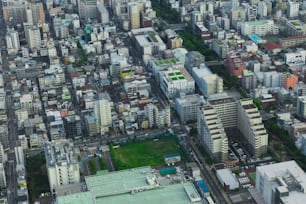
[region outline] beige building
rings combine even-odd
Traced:
[[[247,148],[251,153],[257,157],[261,155],[267,151],[268,141],[268,135],[266,130],[262,122],[262,119],[258,110],[251,99],[242,99],[239,104],[238,113],[238,121],[237,125],[239,130],[240,130],[244,137],[241,139],[245,140],[243,142]]]
[[[197,116],[198,114],[198,120],[197,124],[198,132],[198,137],[202,146],[207,150],[211,157],[219,161],[226,161],[228,158],[228,139],[225,132],[222,122],[215,108],[209,105],[205,105],[205,106],[200,107]]]
[[[128,6],[128,11],[130,23],[130,28],[132,29],[136,29],[140,28],[140,13],[139,4],[137,3],[129,3]]]

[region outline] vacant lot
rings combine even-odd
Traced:
[[[151,140],[143,141],[130,144],[116,148],[111,147],[111,153],[113,161],[115,165],[118,170],[132,168],[136,167],[149,165],[150,166],[162,166],[164,163],[164,155],[174,153],[180,153],[183,157],[182,151],[177,143],[175,138],[164,138],[157,140]]]

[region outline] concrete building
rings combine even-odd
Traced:
[[[0,189],[2,192],[5,188],[6,190],[7,185],[5,171],[3,163],[0,163]]]
[[[189,204],[200,204],[203,202],[196,188],[192,182],[180,182],[176,183],[170,182],[167,184],[161,181],[170,181],[166,177],[162,177],[156,173],[157,172],[150,167],[140,167],[136,168],[94,175],[85,177],[85,183],[87,191],[68,195],[59,196],[57,199],[57,204],[79,204],[83,203],[92,204],[106,203],[119,204],[125,203],[142,204],[146,203]]]
[[[213,39],[212,44],[212,50],[221,58],[226,58],[226,57],[228,53],[229,48],[226,42],[222,40],[217,39]]]
[[[297,106],[296,113],[299,118],[305,120],[306,116],[306,96],[301,96],[297,98]]]
[[[295,94],[298,96],[306,96],[306,84],[302,82],[298,82],[300,83],[296,83],[293,90],[294,90]]]
[[[254,76],[254,73],[248,70],[244,70],[242,74],[241,83],[241,85],[244,89],[248,90],[252,90],[256,88],[257,88],[257,78],[255,74]]]
[[[258,110],[251,99],[242,99],[239,104],[238,113],[238,121],[237,125],[241,133],[243,134],[243,138],[241,138],[245,146],[251,153],[251,154],[256,156],[257,157],[267,152],[268,140],[268,134],[262,122],[262,119]]]
[[[49,182],[50,190],[51,192],[58,187],[71,184],[79,183],[80,181],[79,162],[78,164],[77,156],[75,152],[74,147],[72,142],[68,140],[57,140],[50,142],[46,142],[44,148],[46,160],[47,171]]]
[[[230,2],[230,6],[231,10],[236,10],[239,6],[240,3],[239,0],[231,0]]]
[[[297,76],[293,74],[288,73],[290,72],[285,72],[280,75],[281,77],[281,83],[283,87],[283,88],[288,89],[289,89],[293,90],[294,86],[298,83],[298,76]]]
[[[298,135],[298,139],[296,140],[295,144],[298,150],[305,156],[306,156],[306,135],[304,134],[300,134],[302,135]]]
[[[223,91],[223,79],[217,75],[212,73],[205,65],[201,65],[199,68],[195,67],[192,71],[192,75],[194,79],[196,84],[199,88],[203,95],[207,96],[218,93],[222,93]]]
[[[184,94],[193,94],[195,90],[195,82],[194,80],[186,70],[185,68],[174,68],[174,69],[166,71],[161,71],[160,74],[160,85],[161,89],[165,95],[168,99],[173,99],[183,93]]]
[[[9,54],[11,49],[13,52],[17,52],[20,48],[20,46],[19,33],[17,31],[13,30],[9,30],[6,35],[5,37],[6,39],[6,45],[9,52]]]
[[[187,95],[179,97],[175,99],[175,107],[176,111],[179,116],[181,124],[185,124],[189,122],[193,122],[197,120],[197,114],[199,107],[205,104],[206,103],[203,96],[201,96],[197,94],[192,94],[194,95]]]
[[[301,45],[304,45],[302,44],[306,43],[306,36],[292,36],[284,38],[279,38],[279,42],[280,44],[283,48],[294,47]]]
[[[98,12],[97,13],[98,16],[97,17],[99,22],[103,23],[104,24],[109,22],[110,21],[109,18],[109,13],[107,9],[104,5],[98,4],[97,7]]]
[[[181,37],[173,30],[169,29],[166,29],[165,31],[167,38],[167,45],[169,49],[173,49],[182,47],[183,41]]]
[[[226,66],[231,74],[235,75],[236,76],[241,76],[244,69],[245,71],[246,67],[246,66],[244,62],[239,55],[238,55],[234,53],[231,53],[227,55],[226,60]]]
[[[256,188],[257,192],[261,195],[265,203],[270,204],[279,203],[294,204],[304,204],[306,197],[306,191],[305,193],[306,185],[306,176],[304,171],[298,165],[295,161],[287,161],[284,162],[262,166],[256,168]]]
[[[185,68],[189,71],[187,72],[192,73],[192,69],[195,67],[200,67],[200,65],[205,63],[205,59],[204,54],[203,56],[200,52],[196,51],[192,51],[188,52],[185,56]]]
[[[96,115],[97,121],[96,119],[97,125],[97,132],[103,134],[109,131],[109,126],[110,128],[112,124],[111,109],[113,107],[113,103],[111,99],[109,94],[106,92],[102,93],[99,93],[98,95],[98,99],[95,104],[94,107],[95,117]]]
[[[150,103],[151,104],[148,104],[144,107],[145,115],[148,119],[149,125],[150,128],[157,127],[157,128],[164,127],[170,127],[171,125],[171,114],[169,106],[164,109],[160,109],[156,106],[154,104]]]
[[[7,25],[9,21],[11,25],[15,26],[15,25],[24,23],[26,21],[26,17],[25,10],[27,1],[25,0],[4,0],[0,3],[2,3],[2,6],[3,18],[6,25]]]
[[[64,125],[66,133],[66,138],[70,139],[81,139],[82,137],[82,128],[81,119],[79,115],[70,115],[72,116],[67,116],[63,119],[64,123]]]
[[[97,131],[96,118],[95,116],[91,116],[87,115],[85,116],[85,120],[86,126],[90,137],[91,136],[95,136],[97,135]]]
[[[228,140],[221,120],[217,113],[216,109],[214,107],[207,105],[205,105],[201,107],[200,106],[197,116],[198,139],[199,139],[201,145],[207,150],[211,157],[219,161],[226,161],[228,158]]]
[[[25,9],[26,9],[26,17],[27,21],[25,21],[31,25],[44,24],[45,22],[45,15],[44,11],[43,4],[42,2],[32,2],[30,3],[29,3]]]
[[[266,87],[271,88],[276,87],[280,87],[280,74],[278,72],[274,71],[269,71],[271,72],[263,72],[263,85]]]
[[[289,66],[302,65],[304,65],[306,61],[306,50],[302,49],[298,49],[296,50],[298,51],[294,52],[285,53],[284,56],[285,63]]]
[[[148,56],[155,55],[161,52],[162,51],[166,50],[166,46],[160,37],[154,30],[152,27],[146,27],[148,28],[133,29],[131,30],[132,38],[136,45],[136,49],[144,56]]]
[[[242,35],[246,35],[255,34],[259,36],[264,36],[269,34],[272,35],[277,35],[279,32],[279,28],[275,25],[273,20],[261,20],[259,21],[251,21],[242,23],[241,27],[241,31]]]
[[[140,28],[140,15],[139,4],[136,2],[131,2],[129,3],[128,4],[128,12],[130,24],[130,28],[132,29],[136,29]]]
[[[299,13],[299,4],[298,2],[288,1],[287,4],[287,11],[286,13],[288,18],[294,18],[298,17]]]
[[[33,96],[30,94],[23,94],[20,98],[20,108],[24,110],[27,110],[28,114],[34,113],[33,112]]]
[[[34,26],[26,24],[24,26],[25,31],[25,35],[26,41],[30,49],[39,49],[41,46],[41,34],[39,28],[36,26]]]
[[[79,18],[86,21],[87,23],[88,19],[98,19],[97,0],[78,0],[78,8]]]
[[[230,169],[218,169],[220,170],[216,170],[216,175],[218,179],[221,184],[222,187],[226,190],[234,190],[239,188],[239,183],[237,179]]]
[[[262,18],[267,17],[268,13],[268,6],[266,2],[265,1],[261,1],[259,2],[258,3],[258,15]]]
[[[298,20],[289,20],[286,22],[285,31],[289,36],[302,36],[306,34],[306,23],[305,25],[302,21]]]

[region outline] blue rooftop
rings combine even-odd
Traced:
[[[166,158],[171,158],[176,157],[180,157],[180,154],[179,153],[175,153],[173,154],[168,154],[163,157]]]
[[[201,189],[204,193],[208,193],[209,191],[208,187],[206,185],[203,180],[198,180],[197,183]]]

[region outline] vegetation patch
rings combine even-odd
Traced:
[[[167,137],[167,138],[163,138],[156,140],[149,140],[137,142],[122,146],[118,148],[114,148],[113,145],[110,146],[110,150],[113,161],[117,169],[119,170],[132,168],[149,165],[150,166],[164,166],[164,155],[169,154],[176,153],[180,153],[180,154],[184,160],[184,154],[181,149],[175,137]]]

